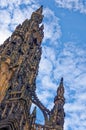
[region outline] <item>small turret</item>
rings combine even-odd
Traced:
[[[57,91],[57,97],[56,95],[55,100],[60,100],[60,99],[64,100],[64,88],[63,81],[63,77],[62,77],[58,88]],[[54,102],[55,102],[55,101],[54,100]]]
[[[54,125],[54,129],[55,128],[59,127],[59,130],[63,130],[64,120],[64,114],[65,116],[64,112],[64,108],[63,107],[65,102],[64,95],[64,88],[63,83],[63,79],[62,77],[58,88],[57,89],[57,94],[54,99],[54,106],[52,110],[51,109],[50,122],[53,122],[50,124]]]

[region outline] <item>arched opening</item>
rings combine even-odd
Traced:
[[[37,106],[37,116],[36,123],[39,124],[44,125],[45,123],[45,121],[43,113]]]
[[[31,108],[30,111],[31,109],[30,114],[33,113],[34,108],[36,107],[36,114],[35,112],[36,116],[35,123],[39,124],[44,125],[45,121],[45,119],[43,113],[39,107],[33,103],[32,104]]]

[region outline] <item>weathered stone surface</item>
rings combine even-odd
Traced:
[[[40,11],[38,9],[37,11],[33,13],[30,20],[26,19],[23,23],[22,25],[17,26],[14,32],[10,38],[8,38],[0,48],[0,78],[1,76],[0,83],[0,90],[1,88],[0,95],[0,100],[1,102],[7,89],[11,87],[11,89],[21,89],[21,87],[25,86],[29,86],[35,89],[34,85],[35,83],[36,76],[38,71],[38,66],[41,56],[41,42],[43,38],[43,24],[40,28],[39,25],[39,23],[41,23],[43,16],[42,16]]]
[[[64,108],[63,109],[65,101],[64,94],[64,89],[63,82],[63,78],[61,78],[61,81],[59,86],[57,90],[57,94],[54,100],[54,104],[55,104],[52,110],[51,111],[51,122],[54,123],[55,127],[57,125],[58,126],[62,126],[63,129],[64,121],[64,115],[65,117]]]
[[[0,46],[0,130],[3,128],[6,128],[14,130],[38,130],[36,129],[43,130],[63,130],[64,118],[64,111],[63,107],[64,103],[64,92],[63,81],[62,79],[59,87],[57,91],[57,96],[56,96],[54,101],[55,105],[51,111],[49,110],[41,103],[36,94],[36,79],[38,72],[39,63],[41,58],[42,49],[41,48],[41,43],[44,35],[43,33],[44,25],[40,26],[40,22],[41,23],[43,18],[42,11],[42,7],[39,8],[39,9],[32,13],[31,19],[30,20],[26,19],[22,24],[17,26],[11,37],[8,38],[4,43],[4,44]],[[45,121],[45,125],[37,124],[36,123],[36,106],[34,109],[32,113],[30,113],[30,111],[32,103],[33,103],[40,108],[43,113]]]

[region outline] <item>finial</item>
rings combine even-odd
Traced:
[[[35,21],[36,23],[37,21],[39,25],[42,21],[43,19],[42,11],[43,13],[43,6],[42,6],[34,12],[32,14],[31,19]]]
[[[42,14],[43,10],[43,6],[42,4],[40,8],[36,10],[37,13]]]
[[[57,89],[57,94],[55,98],[54,99],[54,104],[56,100],[57,101],[59,98],[63,98],[64,96],[64,91],[63,80],[63,76],[60,81],[59,87]]]
[[[60,81],[60,85],[63,84],[63,76]]]
[[[59,96],[63,96],[64,92],[63,80],[63,76],[60,81],[59,88],[58,86],[57,92],[58,97]]]

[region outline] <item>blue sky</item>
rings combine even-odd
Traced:
[[[43,13],[45,17],[44,18],[43,22],[45,27],[44,30],[44,37],[42,45],[42,54],[41,61],[39,67],[39,73],[37,79],[37,92],[38,96],[44,105],[51,109],[53,106],[53,98],[54,98],[56,94],[56,90],[59,84],[60,79],[63,75],[64,79],[64,81],[65,93],[66,103],[64,107],[66,115],[65,119],[64,130],[86,130],[86,67],[85,69],[86,63],[86,30],[86,0],[0,0],[0,44],[2,44],[6,38],[8,38],[18,24],[23,22],[26,18],[30,18],[31,13],[42,5],[44,6],[44,11]],[[36,117],[39,119],[40,121],[40,117]]]

